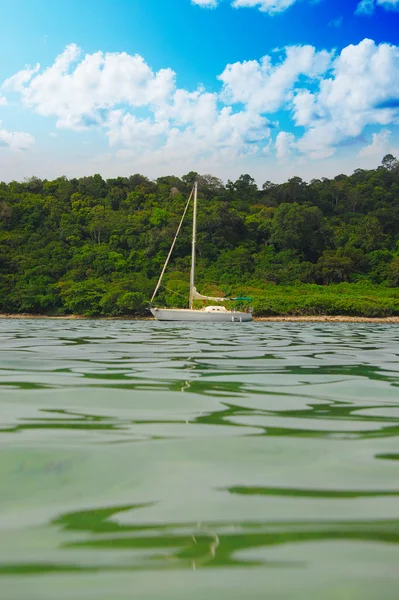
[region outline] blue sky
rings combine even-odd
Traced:
[[[250,173],[261,183],[266,180],[282,181],[296,174],[308,179],[377,166],[386,152],[399,153],[399,0],[98,0],[94,2],[87,0],[0,0],[0,180],[20,179],[34,175],[49,178],[61,175],[78,176],[99,172],[106,177],[141,172],[153,178],[166,174],[181,175],[191,170],[234,179],[244,172]]]

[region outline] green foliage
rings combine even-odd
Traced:
[[[77,314],[81,314],[87,316],[92,316],[101,314],[101,302],[106,290],[104,282],[100,279],[89,278],[85,280],[76,282],[70,281],[63,281],[59,283],[60,295],[63,305],[67,312]]]
[[[105,180],[99,175],[69,180],[63,177],[50,181],[31,178],[22,182],[0,183],[0,310],[4,312],[54,314],[78,313],[88,315],[147,315],[148,303],[174,236],[193,182],[197,179],[199,184],[196,282],[201,292],[212,296],[240,294],[255,297],[255,310],[259,314],[366,314],[371,316],[397,314],[399,277],[399,162],[388,154],[379,168],[369,171],[358,169],[351,176],[339,175],[333,179],[314,180],[309,184],[296,176],[280,186],[267,180],[259,189],[252,176],[245,174],[225,185],[216,177],[191,172],[181,178],[168,175],[152,181],[139,174]],[[177,307],[187,307],[191,244],[191,226],[186,222],[177,241],[166,276],[157,298],[158,302]]]
[[[394,286],[399,286],[399,256],[397,256],[388,266],[387,280],[388,280],[389,285]]]
[[[254,303],[254,311],[259,316],[267,316],[280,315],[291,316],[340,315],[374,317],[386,317],[399,315],[399,290],[394,290],[377,286],[358,284],[341,284],[332,286],[301,285],[293,287],[271,286],[262,292],[258,290]]]
[[[326,242],[326,230],[323,220],[323,215],[320,209],[314,206],[303,206],[295,202],[294,204],[283,203],[276,209],[273,221],[271,233],[271,241],[279,250],[293,250],[301,253],[308,258],[316,258],[319,254]]]

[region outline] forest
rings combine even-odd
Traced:
[[[0,183],[0,312],[57,315],[75,314],[89,316],[147,315],[150,299],[177,228],[194,181],[199,183],[196,284],[199,292],[210,295],[235,295],[252,296],[255,315],[343,315],[382,316],[399,315],[399,162],[393,155],[386,155],[376,170],[357,169],[353,174],[313,180],[308,184],[297,176],[280,185],[267,180],[260,188],[248,173],[226,184],[216,177],[191,172],[182,177],[166,176],[151,180],[139,174],[104,180],[99,174],[78,179],[60,178],[50,181],[33,177],[21,182]],[[156,301],[159,305],[187,307],[191,250],[191,214],[189,210]]]

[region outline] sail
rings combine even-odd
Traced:
[[[207,296],[203,295],[200,294],[195,287],[194,287],[192,291],[192,297],[193,299],[206,300],[221,302],[228,300],[228,298],[212,297]]]

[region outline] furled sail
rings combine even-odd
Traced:
[[[198,292],[196,288],[194,286],[192,293],[192,297],[193,299],[206,300],[214,301],[218,302],[222,302],[228,300],[228,298],[209,297],[209,296],[202,295]]]

